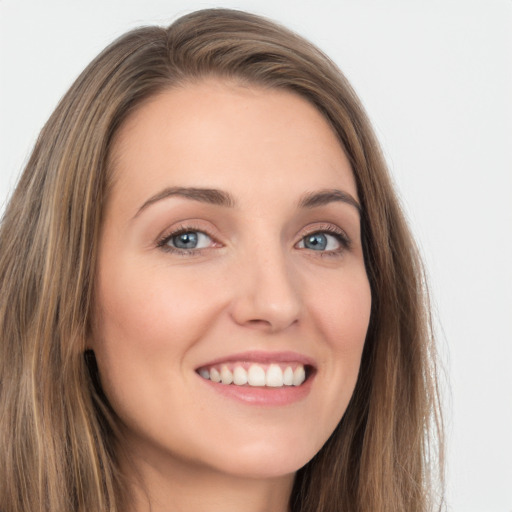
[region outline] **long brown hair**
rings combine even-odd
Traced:
[[[116,457],[116,426],[108,404],[95,377],[94,358],[84,354],[90,329],[97,247],[103,207],[109,186],[109,149],[117,129],[134,109],[163,89],[213,76],[265,87],[291,90],[312,102],[331,124],[352,165],[362,207],[361,227],[366,266],[372,293],[371,319],[356,389],[344,417],[321,451],[297,475],[290,503],[295,512],[423,512],[434,509],[435,482],[442,484],[442,437],[434,350],[424,276],[420,260],[391,184],[381,152],[361,103],[338,68],[312,44],[275,23],[243,12],[213,8],[184,16],[167,28],[151,27],[131,31],[106,48],[80,75],[44,127],[3,218],[0,233],[0,505],[3,512],[119,512],[124,492]]]

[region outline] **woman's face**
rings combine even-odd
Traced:
[[[264,477],[292,474],[315,455],[340,421],[354,389],[370,314],[371,294],[363,260],[356,187],[349,162],[329,125],[314,107],[292,92],[247,87],[211,80],[170,90],[151,99],[130,116],[117,134],[110,161],[114,180],[104,215],[97,272],[96,305],[93,344],[104,390],[119,418],[131,455],[154,467],[202,468],[225,474]]]

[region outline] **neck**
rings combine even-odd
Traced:
[[[173,461],[165,466],[151,464],[146,460],[132,459],[129,464],[123,464],[129,481],[129,496],[125,509],[128,512],[203,512],[207,510],[211,512],[269,512],[288,512],[290,495],[292,490],[294,475],[290,474],[281,476],[261,478],[249,477],[227,474],[213,469],[197,466],[188,462]]]

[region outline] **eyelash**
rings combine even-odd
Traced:
[[[344,231],[335,226],[329,224],[316,226],[312,229],[305,232],[301,235],[300,239],[294,246],[305,240],[309,236],[316,234],[324,233],[333,236],[340,243],[340,248],[333,250],[313,251],[306,248],[300,248],[300,250],[305,250],[317,256],[324,257],[334,257],[339,256],[351,247],[351,241]],[[171,232],[166,234],[157,241],[157,247],[166,252],[186,256],[197,256],[201,255],[203,251],[210,248],[186,249],[174,247],[168,244],[171,239],[183,234],[193,232],[201,233],[209,237],[215,243],[217,243],[215,237],[207,233],[205,230],[193,225],[181,225]]]
[[[351,241],[345,232],[335,225],[327,224],[316,226],[314,228],[303,233],[298,243],[315,234],[327,234],[333,236],[340,243],[340,247],[334,250],[315,251],[311,250],[307,251],[313,255],[319,257],[338,257],[351,248]],[[307,248],[303,248],[299,250],[307,250]]]
[[[174,247],[168,244],[171,239],[183,234],[193,232],[201,233],[209,237],[214,242],[216,241],[214,237],[207,233],[205,230],[193,225],[183,225],[179,226],[171,232],[166,234],[158,240],[157,247],[166,252],[186,256],[198,256],[207,248],[191,249],[186,249]]]

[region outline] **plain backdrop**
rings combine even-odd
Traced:
[[[512,512],[512,73],[512,0],[315,0],[221,0],[217,2],[186,0],[0,0],[0,201],[3,208],[42,125],[79,72],[107,44],[127,29],[146,24],[166,24],[183,14],[199,8],[220,6],[245,9],[277,20],[312,40],[334,59],[357,90],[375,126],[406,211],[425,258],[431,284],[438,339],[447,378],[443,384],[448,432],[448,509],[457,512]]]

